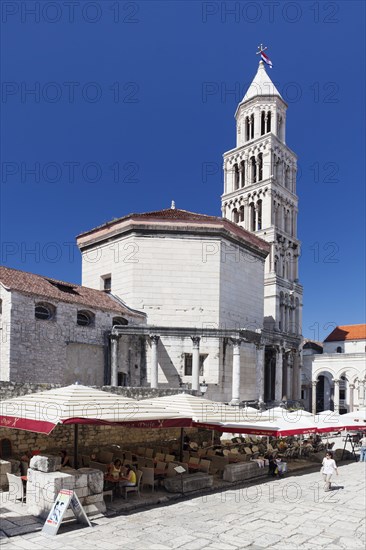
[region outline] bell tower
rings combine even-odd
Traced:
[[[264,329],[272,338],[274,345],[278,341],[285,342],[285,349],[281,343],[281,354],[288,346],[291,350],[298,349],[302,332],[302,287],[299,282],[298,269],[298,261],[300,253],[300,243],[297,237],[298,198],[296,192],[297,156],[286,144],[286,117],[287,105],[267,73],[263,61],[260,61],[257,72],[243,99],[238,106],[235,114],[236,122],[236,147],[224,154],[224,192],[222,196],[222,216],[256,234],[271,244],[271,251],[266,261],[265,270],[264,305]],[[276,399],[283,397],[283,389],[276,391]],[[268,397],[275,398],[273,389]],[[287,399],[290,392],[286,389]]]

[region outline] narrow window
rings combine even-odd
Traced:
[[[336,350],[337,353],[342,353],[342,347],[338,346]]]
[[[239,220],[240,222],[244,222],[244,205],[242,205],[241,207],[240,205],[239,214]]]
[[[104,292],[109,293],[111,292],[112,284],[112,279],[110,274],[109,274],[101,277],[101,288]]]
[[[253,201],[250,205],[251,217],[251,231],[255,231],[256,229],[256,212],[254,203]]]
[[[265,128],[266,114],[263,110],[261,113],[261,135],[264,135],[265,133]]]
[[[232,220],[234,223],[238,223],[239,221],[239,214],[237,209],[235,208],[232,212]]]
[[[261,230],[262,228],[262,200],[259,200],[257,203],[257,226],[258,230]]]
[[[267,114],[267,133],[270,132],[271,132],[271,111],[268,111]]]
[[[237,190],[239,187],[239,173],[238,164],[234,164],[234,190]]]
[[[251,117],[251,139],[254,139],[254,114],[252,114]]]
[[[245,135],[246,141],[249,141],[250,137],[249,120],[249,119],[247,116],[245,119]]]
[[[251,183],[256,183],[257,179],[256,161],[255,157],[253,155],[251,158]]]
[[[258,181],[261,181],[263,178],[263,155],[261,152],[258,156]]]

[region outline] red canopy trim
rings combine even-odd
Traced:
[[[156,428],[178,428],[191,427],[192,421],[190,418],[179,418],[146,420],[124,421],[119,421],[117,422],[98,419],[70,418],[61,422],[66,425],[71,424],[90,424],[97,425],[120,426],[135,428],[155,429]]]
[[[272,436],[276,437],[311,433],[315,433],[319,430],[316,427],[300,428],[278,429],[277,427],[272,428],[267,428],[248,426],[243,425],[234,427],[215,424],[203,423],[197,422],[193,422],[191,426],[201,427],[226,433],[241,433],[257,435]]]
[[[39,420],[29,419],[17,417],[3,416],[2,414],[0,417],[0,427],[12,429],[19,429],[27,431],[45,434],[50,434],[57,424],[53,424],[55,423]]]

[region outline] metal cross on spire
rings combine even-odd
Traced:
[[[271,61],[268,56],[263,52],[268,49],[267,48],[265,45],[264,47],[262,43],[258,46],[258,52],[256,52],[256,54],[261,56],[261,60],[265,63],[266,63],[271,69],[273,65]],[[261,63],[260,64],[261,66]]]
[[[258,47],[258,52],[257,50],[256,55],[260,55],[263,51],[267,50],[267,47],[265,46],[263,46],[262,42]]]

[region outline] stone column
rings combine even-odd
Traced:
[[[286,353],[286,393],[287,399],[293,399],[292,394],[292,386],[293,372],[290,353]]]
[[[263,345],[256,345],[256,382],[257,396],[260,403],[264,402],[264,351],[265,349]]]
[[[255,110],[254,117],[255,122],[254,123],[254,139],[256,139],[260,137],[261,133],[261,110],[260,106],[257,106]]]
[[[280,401],[282,400],[282,392],[283,370],[283,359],[282,350],[280,347],[277,351],[276,362],[276,372],[275,393],[275,400]]]
[[[249,209],[248,200],[246,197],[244,200],[244,228],[248,230],[249,228]]]
[[[301,380],[299,366],[299,357],[298,352],[297,350],[293,350],[293,368],[292,389],[292,397],[295,401],[301,398]],[[300,380],[300,386],[299,383],[299,378]]]
[[[339,379],[335,379],[333,380],[334,388],[334,394],[333,398],[334,404],[334,412],[339,413],[339,387],[340,381]]]
[[[355,384],[350,383],[349,386],[349,412],[353,412],[354,408],[354,394]]]
[[[159,335],[150,335],[151,345],[151,370],[150,374],[151,380],[150,379],[151,388],[158,388],[158,349]]]
[[[316,391],[317,381],[312,381],[312,412],[315,416],[316,412]]]
[[[242,166],[241,161],[238,161],[239,177],[239,189],[243,187],[244,187],[243,169],[243,164]]]
[[[199,377],[200,357],[200,353],[199,355],[200,347],[200,337],[194,336],[191,337],[193,345],[192,348],[192,390],[199,391]]]
[[[232,381],[232,397],[231,404],[238,404],[240,401],[240,351],[241,339],[232,339],[233,349],[233,358]]]
[[[363,407],[365,404],[365,381],[361,380],[359,382],[358,394],[359,398],[359,407]]]
[[[118,341],[119,337],[116,335],[112,334],[110,338],[111,344],[111,386],[117,386],[118,384]]]

